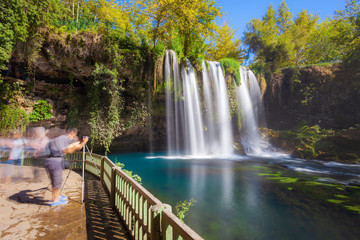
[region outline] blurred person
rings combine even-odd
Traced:
[[[3,162],[7,161],[9,156],[10,148],[8,146],[8,139],[4,137],[0,137],[0,161]]]
[[[3,171],[3,176],[5,180],[5,188],[7,189],[14,175],[14,171],[17,170],[17,176],[18,180],[21,180],[23,174],[22,171],[22,157],[24,144],[24,140],[21,137],[22,133],[20,131],[16,130],[11,133],[11,135],[12,139],[8,139],[5,144],[10,150],[8,160],[4,162],[2,162],[6,164]]]
[[[62,173],[64,166],[64,154],[70,154],[84,147],[88,140],[88,137],[85,137],[78,141],[77,133],[78,133],[77,129],[69,129],[66,134],[58,137],[50,141],[46,146],[48,150],[50,156],[45,159],[45,166],[49,174],[52,186],[52,201],[49,206],[53,206],[62,205],[68,203],[67,196],[60,196],[60,189],[63,181],[62,177]]]
[[[22,132],[17,130],[12,133],[12,138],[9,145],[10,145],[11,150],[10,151],[9,159],[11,162],[15,167],[17,171],[17,177],[21,180],[23,174],[22,170],[23,160],[23,149],[25,145],[25,142],[23,138],[22,137]]]
[[[31,129],[30,129],[29,133],[30,133],[29,137],[28,146],[32,148],[33,150],[33,169],[34,179],[39,179],[40,175],[39,167],[44,167],[44,158],[50,154],[46,151],[46,146],[50,140],[46,135],[47,131],[44,127],[35,127]]]
[[[9,139],[5,137],[4,138],[0,138],[0,163],[5,165],[2,166],[1,182],[5,182],[5,188],[7,188],[7,186],[11,179],[11,174],[10,176],[11,169],[8,168],[12,168],[4,164],[10,164],[9,157],[9,155],[11,148],[9,147],[10,139]]]

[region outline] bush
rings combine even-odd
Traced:
[[[176,215],[183,223],[184,221],[184,219],[190,209],[191,205],[192,207],[196,201],[196,200],[192,198],[188,201],[186,200],[178,202],[175,208],[176,208]]]
[[[39,100],[36,104],[33,105],[33,110],[30,114],[29,116],[29,120],[32,122],[36,122],[44,120],[49,120],[52,115],[51,111],[52,107],[47,101],[43,100]]]
[[[229,58],[225,58],[220,60],[220,63],[225,73],[229,74],[234,77],[235,81],[238,86],[240,86],[241,82],[240,69],[240,65],[235,59]]]
[[[25,111],[25,110],[15,107],[7,105],[0,110],[0,131],[3,135],[10,131],[18,129],[19,130],[25,130],[26,127],[29,122],[29,119]]]

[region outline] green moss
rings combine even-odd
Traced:
[[[360,205],[356,205],[354,206],[345,206],[345,208],[349,210],[354,211],[360,214]]]
[[[344,199],[349,198],[349,197],[342,195],[335,195],[335,197],[339,198],[343,198]]]
[[[327,201],[331,203],[338,204],[345,202],[344,200],[332,199],[327,199]]]
[[[270,168],[264,166],[252,165],[251,167],[259,169],[266,169],[266,170]]]
[[[273,173],[258,173],[258,176],[269,176],[280,177],[280,173],[275,173],[277,174]]]
[[[281,184],[282,183],[294,183],[298,181],[298,178],[284,177],[268,177],[267,179],[279,180]]]
[[[206,70],[210,69],[209,68],[209,64],[206,60],[205,62]]]
[[[338,185],[332,184],[323,183],[314,181],[306,181],[305,184],[311,186],[325,186],[334,187],[338,187]]]
[[[241,83],[240,69],[240,65],[235,59],[229,58],[225,58],[220,60],[220,63],[225,74],[229,74],[233,76],[235,79],[236,84],[239,86]]]

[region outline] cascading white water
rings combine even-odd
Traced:
[[[184,127],[184,114],[183,105],[181,97],[182,91],[182,86],[180,77],[179,66],[176,56],[176,53],[173,51],[166,51],[165,60],[165,73],[166,95],[166,111],[167,133],[167,141],[168,151],[170,155],[176,154],[181,151],[182,143],[181,145],[182,134]]]
[[[233,139],[231,127],[231,123],[228,97],[225,79],[220,64],[216,62],[208,62],[209,68],[206,72],[206,67],[203,63],[203,79],[204,97],[206,105],[207,138],[207,142],[211,152],[216,155],[230,155],[233,151]]]
[[[187,60],[187,70],[183,65],[181,70],[183,82],[184,101],[185,123],[185,127],[186,135],[187,139],[185,140],[186,148],[190,150],[190,155],[206,155],[205,147],[204,130],[202,117],[202,113],[200,107],[200,100],[198,91],[198,87],[194,71],[190,61]]]
[[[205,110],[201,108],[201,100],[194,70],[190,62],[186,60],[186,66],[182,65],[180,72],[174,51],[167,51],[165,57],[166,108],[166,112],[168,145],[168,151],[170,155],[179,155],[186,154],[198,156],[213,155],[230,155],[233,151],[233,143],[230,117],[229,104],[225,80],[220,64],[215,62],[209,62],[209,70],[206,70],[205,64],[203,64],[203,79]],[[206,117],[202,115],[205,111]]]
[[[241,85],[235,87],[236,91],[236,95],[238,104],[238,108],[242,117],[242,128],[243,132],[241,138],[244,149],[247,154],[253,154],[260,155],[263,151],[261,146],[262,142],[258,130],[258,124],[257,113],[253,110],[259,108],[258,106],[261,102],[261,96],[260,89],[257,82],[256,78],[251,70],[247,70],[246,68],[240,67]],[[254,108],[254,103],[256,105]]]

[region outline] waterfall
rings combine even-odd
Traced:
[[[207,144],[213,154],[218,155],[230,155],[233,151],[233,140],[230,115],[228,95],[227,92],[226,84],[222,69],[219,63],[215,62],[208,62],[209,66],[209,70],[207,72],[205,64],[203,62],[203,83],[204,95],[206,110],[206,120]]]
[[[269,144],[262,140],[258,131],[258,127],[259,113],[261,113],[261,94],[259,85],[255,76],[253,72],[243,67],[240,67],[241,85],[235,87],[239,113],[242,117],[242,132],[241,141],[247,154],[251,154],[258,155],[262,154]]]
[[[208,62],[209,70],[203,62],[203,97],[199,88],[199,84],[196,78],[196,75],[190,61],[187,60],[185,65],[183,64],[179,67],[176,57],[175,51],[166,51],[165,60],[166,109],[167,135],[168,153],[171,155],[181,155],[185,154],[197,156],[212,155],[230,155],[233,151],[233,144],[229,105],[225,80],[220,64],[216,62]],[[202,98],[204,100],[203,109],[201,102]]]
[[[180,76],[179,69],[179,65],[177,61],[176,55],[174,51],[166,51],[165,60],[165,76],[166,98],[166,111],[167,133],[167,140],[168,152],[172,155],[181,151],[181,146],[182,132],[184,129],[184,113],[181,94],[182,94],[182,89]]]
[[[206,155],[205,148],[204,130],[202,117],[202,113],[200,107],[200,100],[198,90],[198,86],[196,80],[195,74],[192,66],[189,60],[186,60],[187,64],[187,70],[183,65],[181,70],[183,82],[184,101],[185,123],[185,128],[187,139],[185,139],[186,149],[190,149],[190,155]]]

